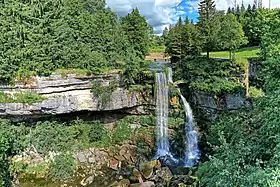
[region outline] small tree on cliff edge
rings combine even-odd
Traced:
[[[247,37],[245,37],[244,30],[243,32],[242,25],[237,21],[236,16],[235,16],[231,13],[226,15],[222,22],[222,26],[219,34],[221,42],[223,49],[229,49],[230,57],[231,60],[234,56],[231,54],[235,54],[235,50],[241,46],[241,45],[249,43],[248,42]]]
[[[207,52],[207,56],[209,59],[209,52],[218,45],[217,44],[218,33],[220,29],[220,23],[219,16],[216,16],[216,10],[214,0],[202,0],[199,4],[199,19],[198,26],[201,34],[201,38],[203,43],[203,49]]]

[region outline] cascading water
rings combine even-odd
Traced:
[[[192,111],[188,103],[179,90],[180,96],[184,105],[185,115],[186,113],[185,132],[185,151],[184,158],[181,158],[178,160],[173,157],[170,151],[168,136],[168,87],[166,78],[166,74],[162,71],[156,73],[156,117],[157,115],[156,124],[157,150],[155,158],[156,159],[167,156],[176,164],[182,163],[186,167],[190,167],[194,166],[197,162],[199,158],[198,140],[196,132],[193,127],[193,120]],[[168,67],[168,82],[173,84],[172,73],[172,69]]]
[[[169,155],[170,153],[169,143],[168,138],[168,88],[167,83],[166,76],[164,72],[160,72],[156,73],[156,113],[157,117],[156,122],[157,146],[157,152],[156,157],[158,158],[162,156]]]
[[[193,117],[191,108],[189,104],[181,93],[179,88],[178,87],[179,94],[180,92],[180,97],[183,103],[186,117],[185,128],[185,152],[184,156],[183,161],[186,167],[191,167],[195,164],[196,164],[199,158],[198,140],[197,136],[197,132],[194,130],[193,125]],[[168,69],[168,82],[172,83],[173,85],[173,78],[172,80],[173,75],[172,70],[169,66]]]
[[[191,167],[195,165],[198,162],[199,156],[198,142],[197,133],[194,129],[193,126],[193,117],[191,108],[189,104],[186,100],[184,96],[181,93],[180,96],[184,105],[185,115],[186,115],[185,130],[186,137],[185,142],[185,149],[184,162],[186,167]]]

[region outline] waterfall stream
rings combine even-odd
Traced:
[[[168,156],[174,161],[178,163],[182,163],[186,167],[192,167],[198,162],[199,156],[198,142],[197,133],[194,129],[193,124],[193,117],[191,108],[189,104],[181,93],[179,87],[178,90],[180,94],[180,97],[183,103],[186,117],[185,126],[185,148],[184,157],[178,160],[174,159],[170,150],[168,136],[168,87],[168,83],[174,84],[172,76],[172,69],[168,67],[168,80],[166,80],[166,76],[165,72],[156,72],[156,113],[157,117],[156,124],[157,149],[157,152],[155,157],[156,159],[161,157]]]
[[[180,94],[184,107],[186,117],[185,128],[185,137],[186,135],[185,142],[185,149],[184,162],[186,167],[191,167],[195,164],[196,164],[199,158],[198,140],[197,136],[197,132],[194,130],[193,125],[193,117],[191,108],[189,104],[186,100],[184,96],[181,94]]]
[[[165,73],[163,72],[160,72],[156,73],[156,113],[157,117],[156,122],[157,146],[157,152],[156,157],[159,157],[164,156],[170,154],[170,151],[168,137],[168,87]]]

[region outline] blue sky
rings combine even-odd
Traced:
[[[148,23],[152,25],[156,33],[160,34],[165,27],[167,27],[171,24],[175,24],[179,16],[183,17],[187,16],[191,19],[196,20],[198,15],[197,11],[199,0],[106,0],[108,6],[120,16],[124,16],[132,10],[132,9],[137,7],[142,15],[147,19]],[[233,0],[215,0],[216,5],[217,9],[222,10],[227,10],[228,6],[233,6]],[[273,8],[280,7],[280,0],[271,0],[272,6]],[[253,4],[254,0],[243,0],[246,7],[249,4]],[[269,7],[269,0],[263,0],[264,7]],[[241,4],[242,0],[237,0],[237,4]]]

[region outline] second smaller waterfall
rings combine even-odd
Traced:
[[[186,148],[185,149],[184,162],[186,167],[191,167],[195,165],[198,162],[199,156],[198,142],[197,133],[194,129],[193,126],[193,117],[191,108],[189,104],[183,95],[180,95],[181,98],[183,103],[186,117],[185,128],[186,140],[185,144]]]

